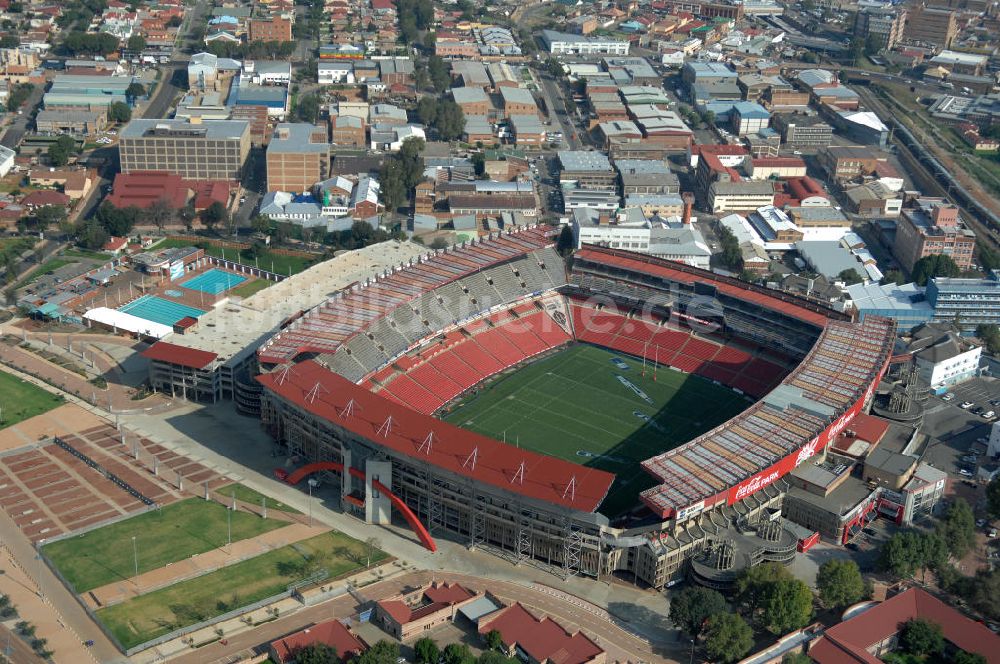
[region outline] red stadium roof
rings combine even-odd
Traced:
[[[153,360],[157,360],[197,369],[203,369],[211,364],[218,357],[215,353],[193,349],[161,341],[157,341],[149,348],[142,352],[143,356]]]
[[[373,441],[408,457],[429,463],[456,474],[531,498],[587,512],[594,512],[604,499],[614,479],[613,474],[521,449],[463,429],[389,401],[346,379],[313,360],[308,360],[287,371],[261,375],[256,378],[267,389],[308,412],[335,423],[365,439]],[[432,432],[431,445],[424,444]]]
[[[731,283],[719,276],[710,273],[698,274],[697,269],[677,263],[628,252],[622,252],[599,247],[588,246],[575,254],[576,259],[585,259],[666,278],[683,283],[701,282],[713,285],[722,293],[789,315],[822,328],[835,313],[831,309],[829,315],[821,313],[819,306],[813,309],[790,300],[789,296],[770,295],[747,285]]]

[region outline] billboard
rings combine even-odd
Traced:
[[[185,273],[184,265],[183,261],[176,261],[171,263],[169,267],[169,276],[171,281],[178,279],[183,277]]]

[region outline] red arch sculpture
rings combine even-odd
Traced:
[[[372,484],[374,488],[388,496],[392,504],[402,515],[421,542],[430,552],[437,552],[436,544],[426,528],[402,499],[377,480],[373,480]],[[308,464],[297,469],[282,479],[293,486],[306,477],[316,472],[327,470],[335,471],[342,474],[344,469],[343,464],[335,462],[326,461]],[[350,468],[349,472],[354,477],[364,480],[365,476],[363,472],[355,468]]]

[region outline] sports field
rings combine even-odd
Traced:
[[[534,451],[614,473],[618,476],[600,511],[610,517],[635,506],[638,493],[655,483],[637,464],[643,460],[684,443],[746,409],[750,403],[737,393],[704,379],[661,367],[655,373],[648,365],[644,375],[642,362],[623,354],[580,343],[489,384],[464,399],[444,420]]]
[[[231,523],[227,517],[228,508],[216,502],[197,498],[190,498],[80,535],[43,546],[42,551],[78,594],[110,583],[132,578],[135,573],[136,556],[140,574],[227,544],[229,524],[232,529],[232,541],[244,540],[289,524],[285,520],[267,519],[241,511],[231,512]]]
[[[48,411],[65,403],[63,397],[48,392],[16,376],[0,371],[0,429],[4,428]]]
[[[330,532],[310,539],[295,543],[221,569],[132,599],[97,611],[96,615],[111,631],[126,649],[188,625],[200,622],[280,593],[290,584],[309,577],[321,569],[326,570],[331,581],[368,564],[368,545],[337,532]],[[371,565],[386,559],[386,554],[378,549],[371,549]]]

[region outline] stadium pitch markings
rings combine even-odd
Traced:
[[[444,419],[469,429],[547,455],[614,473],[618,477],[601,510],[610,516],[635,506],[638,492],[653,485],[654,480],[640,470],[639,462],[687,441],[746,409],[748,402],[743,396],[702,378],[662,367],[655,372],[647,365],[644,376],[641,360],[594,346],[577,344],[499,379],[466,397]]]

